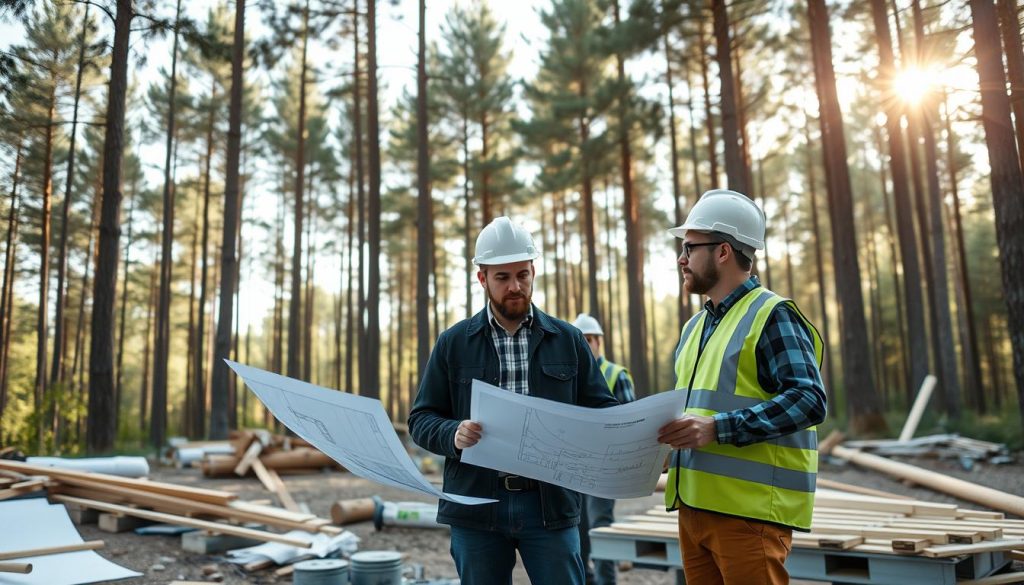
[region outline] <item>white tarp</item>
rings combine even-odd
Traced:
[[[496,500],[444,493],[425,478],[408,455],[380,401],[325,388],[248,366],[225,360],[275,416],[288,428],[358,476],[390,486],[426,494],[462,504],[481,504]]]
[[[475,379],[471,389],[471,418],[483,426],[482,438],[478,444],[463,451],[462,462],[532,478],[594,496],[616,499],[647,496],[653,493],[670,448],[656,441],[658,429],[680,415],[685,405],[687,391],[671,391],[658,394],[623,405],[598,409],[576,406],[507,391]]]
[[[0,552],[5,552],[44,548],[83,543],[82,538],[73,524],[62,504],[51,505],[43,498],[0,501]],[[0,573],[0,585],[71,585],[119,580],[143,575],[106,560],[93,550],[11,559],[3,562],[31,563],[34,569],[28,574]]]

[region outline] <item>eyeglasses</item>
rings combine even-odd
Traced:
[[[698,243],[684,242],[683,245],[683,254],[685,258],[689,259],[692,252],[692,249],[700,247],[709,246],[717,246],[725,242],[717,242]]]

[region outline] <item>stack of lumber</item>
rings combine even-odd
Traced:
[[[231,454],[208,454],[204,456],[199,465],[206,477],[220,477],[236,475],[260,474],[260,467],[279,472],[299,473],[316,471],[325,467],[339,467],[335,461],[299,437],[290,437],[282,435],[275,435],[259,430],[240,430],[231,432],[230,441],[233,449]]]
[[[842,446],[888,457],[895,456],[916,456],[977,461],[984,461],[992,463],[1007,463],[1012,461],[1007,445],[963,437],[957,434],[938,434],[902,440],[895,439],[846,441]]]
[[[1002,513],[959,508],[955,505],[847,493],[819,488],[816,497],[811,533],[793,532],[793,546],[798,547],[944,558],[983,552],[1024,550],[1024,520],[1007,519]],[[668,512],[657,506],[645,514],[624,517],[607,529],[617,533],[676,537],[678,528],[677,512]]]
[[[237,501],[237,496],[228,492],[109,475],[36,466],[14,461],[0,460],[0,477],[17,480],[4,491],[47,490],[51,500],[98,511],[206,530],[213,533],[242,536],[269,542],[280,542],[294,546],[309,547],[305,542],[266,531],[241,527],[242,523],[256,523],[284,530],[295,530],[332,535],[340,534],[343,529],[331,525],[329,520],[306,514],[269,506]],[[31,483],[31,488],[15,487]]]

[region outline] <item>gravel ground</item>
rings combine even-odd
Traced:
[[[83,539],[105,539],[106,548],[98,552],[113,561],[143,573],[144,577],[119,582],[127,584],[166,584],[175,579],[203,581],[202,566],[215,563],[227,584],[290,583],[291,577],[275,578],[271,570],[248,574],[220,558],[184,552],[180,546],[180,537],[160,536],[139,536],[132,533],[111,534],[99,531],[95,525],[80,526]],[[360,539],[360,550],[397,550],[404,553],[406,565],[417,564],[423,566],[424,576],[429,579],[456,578],[456,572],[448,551],[448,530],[385,527],[381,532],[374,529],[372,521],[348,526]],[[346,473],[336,472],[282,476],[296,501],[307,503],[313,513],[329,518],[330,505],[336,500],[377,495],[388,501],[431,501],[426,497],[378,485]],[[997,466],[979,465],[967,472],[954,462],[929,459],[908,460],[908,462],[1024,497],[1024,464],[1018,463]],[[820,471],[820,477],[911,496],[922,500],[953,503],[972,508],[981,507],[927,489],[908,486],[877,473],[824,461]],[[151,474],[151,479],[222,490],[238,494],[242,500],[266,499],[269,495],[255,478],[205,479],[198,470],[162,468]],[[674,582],[666,572],[645,569],[620,572],[619,583],[623,585],[661,585]],[[641,513],[662,502],[660,493],[648,497],[619,501],[616,510],[618,516]],[[514,576],[514,583],[530,583],[522,565],[518,562]],[[427,476],[438,482],[440,476]]]

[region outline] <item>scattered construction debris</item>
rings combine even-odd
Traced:
[[[927,457],[946,459],[956,459],[968,467],[975,462],[985,462],[993,464],[1011,463],[1013,460],[1006,444],[989,442],[965,437],[955,434],[937,434],[906,440],[861,440],[844,442],[843,446],[864,451],[869,451],[881,456],[890,457],[894,456]]]
[[[252,522],[281,529],[338,535],[344,530],[313,514],[299,513],[274,507],[236,501],[237,496],[227,492],[92,473],[41,467],[13,461],[0,461],[0,470],[28,475],[47,476],[46,487],[52,500],[73,505],[78,508],[112,513],[122,517],[131,517],[202,529],[212,533],[236,535],[262,541],[275,541],[297,546],[304,546],[303,542],[292,541],[274,533],[225,523],[224,521],[238,523]]]
[[[828,453],[824,453],[869,469],[876,470],[901,480],[908,481],[968,501],[974,502],[999,511],[1024,517],[1024,497],[1018,496],[908,464],[891,460],[842,445],[837,445]]]

